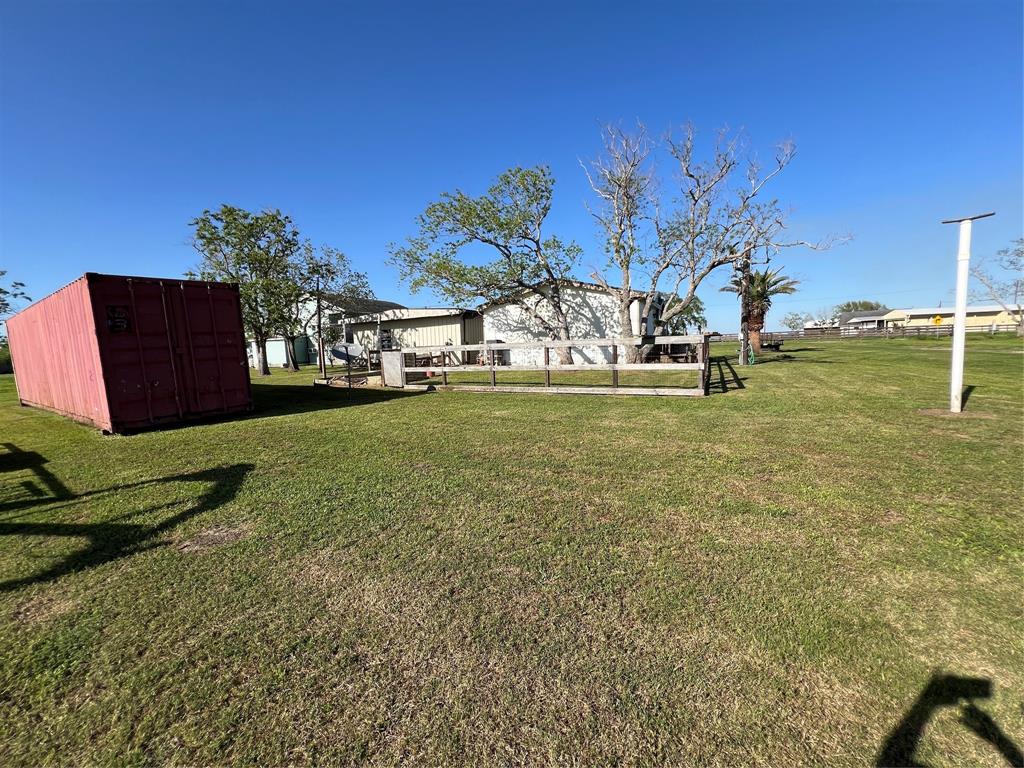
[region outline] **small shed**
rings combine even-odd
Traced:
[[[50,410],[110,432],[123,432],[210,415],[248,410],[252,403],[238,287],[227,283],[105,275],[89,273],[7,319],[8,335],[20,403]]]

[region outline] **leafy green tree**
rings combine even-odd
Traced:
[[[6,330],[3,320],[11,314],[17,302],[21,300],[31,301],[30,297],[24,292],[25,284],[20,282],[14,281],[6,285],[3,277],[7,274],[6,270],[0,270],[0,369],[9,369],[9,350],[7,344]]]
[[[339,249],[327,245],[317,249],[307,240],[292,265],[292,278],[298,289],[294,303],[290,305],[282,322],[281,333],[285,340],[289,366],[293,370],[298,370],[295,352],[295,340],[300,335],[308,337],[314,332],[318,340],[322,338],[323,329],[322,324],[323,312],[347,300],[374,298],[366,274],[353,269],[347,256]]]
[[[294,278],[294,263],[301,246],[299,234],[290,217],[277,210],[265,210],[256,214],[227,204],[214,211],[206,210],[189,224],[194,228],[193,243],[202,260],[192,275],[204,279],[238,283],[245,328],[257,344],[259,373],[269,376],[266,348],[267,340],[282,329],[300,293],[300,289]]]
[[[707,322],[704,305],[700,298],[695,296],[685,309],[674,315],[668,320],[663,329],[663,333],[667,335],[687,335],[691,329],[707,328]]]
[[[752,270],[747,288],[747,297],[749,312],[749,324],[750,342],[756,355],[762,350],[760,336],[764,326],[766,316],[775,296],[791,294],[796,291],[799,281],[781,274],[781,269]],[[734,275],[730,283],[719,290],[739,294],[742,290],[742,275]]]
[[[22,300],[31,301],[31,299],[24,291],[25,286],[22,282],[14,281],[5,286],[3,283],[7,273],[6,270],[0,270],[0,320],[11,314],[16,301]]]
[[[835,306],[833,310],[836,316],[843,313],[850,312],[881,311],[889,309],[884,304],[876,301],[866,300],[854,300],[845,302]]]
[[[408,281],[413,292],[428,287],[459,306],[477,301],[514,303],[522,308],[551,339],[570,339],[568,315],[561,292],[561,280],[568,278],[582,255],[579,246],[544,234],[544,225],[552,203],[554,180],[548,167],[531,168],[514,167],[502,173],[484,195],[474,198],[461,191],[443,193],[438,201],[429,204],[417,220],[419,232],[401,245],[392,244],[390,262],[397,267],[403,280]],[[559,352],[563,362],[571,362],[571,354],[566,350]]]

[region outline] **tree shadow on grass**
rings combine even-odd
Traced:
[[[787,352],[779,353],[767,358],[759,358],[755,364],[762,365],[777,363],[781,363],[798,362],[806,364],[833,364],[831,360],[801,358],[795,357],[789,353],[803,350],[790,350]]]
[[[252,388],[254,405],[253,410],[240,417],[246,419],[295,414],[357,406],[378,404],[424,394],[418,391],[405,391],[398,389],[386,389],[355,387],[351,389],[340,387],[262,384],[255,382]]]
[[[925,727],[939,708],[961,705],[959,720],[961,724],[997,749],[1009,766],[1024,766],[1024,755],[1016,744],[1004,733],[990,716],[976,705],[973,700],[991,697],[992,687],[991,680],[984,678],[972,678],[935,673],[910,708],[888,736],[877,757],[875,765],[884,768],[919,768],[925,764],[918,761],[916,754]]]
[[[0,522],[0,536],[37,536],[78,537],[87,539],[87,545],[48,568],[30,576],[0,582],[0,592],[9,592],[28,585],[52,581],[69,574],[79,572],[160,546],[158,537],[193,517],[214,510],[233,499],[254,465],[243,463],[155,479],[107,490],[122,490],[126,488],[186,482],[208,483],[209,487],[189,504],[187,508],[152,526],[115,522],[154,513],[174,505],[166,503],[149,506],[100,523]],[[25,506],[54,502],[55,497],[26,502]],[[66,495],[60,498],[72,500],[81,498],[64,491]],[[81,495],[94,495],[107,492],[103,490]]]

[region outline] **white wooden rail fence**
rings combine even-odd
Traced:
[[[700,396],[707,395],[709,381],[708,334],[692,335],[555,340],[531,342],[494,342],[474,344],[409,347],[383,352],[385,385],[420,390],[436,389],[439,385],[432,383],[409,383],[407,373],[440,374],[442,387],[469,391],[536,392],[583,394],[611,394]],[[696,352],[696,362],[619,363],[619,347],[665,346],[677,344],[692,344]],[[644,387],[619,385],[619,373],[625,371],[661,371],[680,372],[689,370],[698,371],[698,387]],[[610,348],[611,362],[560,364],[551,360],[551,350],[592,348]],[[607,371],[610,375],[611,386],[571,386],[551,384],[551,373],[583,371]],[[506,350],[532,350],[542,350],[543,365],[505,364],[497,361],[496,353]],[[543,387],[528,384],[512,385],[497,385],[497,372],[544,372]],[[449,383],[448,377],[452,372],[489,372],[490,385]],[[405,355],[428,356],[432,361],[427,365],[405,366]],[[477,352],[484,356],[483,362],[470,363],[462,362],[464,352]],[[447,364],[449,359],[459,359],[459,364]],[[439,357],[440,363],[432,362],[435,356]]]

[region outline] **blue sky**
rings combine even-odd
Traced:
[[[411,295],[385,263],[388,243],[413,233],[415,216],[444,189],[481,193],[496,174],[512,165],[550,164],[558,181],[549,230],[583,245],[588,265],[601,265],[600,240],[584,205],[591,198],[578,162],[598,153],[600,122],[644,122],[656,133],[692,120],[707,141],[720,126],[743,128],[763,155],[781,139],[795,139],[799,154],[774,190],[791,214],[791,234],[805,238],[848,232],[856,239],[825,254],[791,251],[776,262],[803,282],[800,293],[777,301],[770,327],[788,311],[811,311],[846,299],[871,298],[896,306],[951,303],[957,233],[939,219],[996,209],[998,215],[975,226],[974,254],[990,254],[1024,234],[1022,183],[1022,4],[1017,0],[976,2],[738,3],[283,3],[3,2],[0,18],[0,266],[38,298],[86,271],[173,276],[195,264],[187,222],[202,210],[225,202],[249,208],[277,207],[292,215],[305,236],[346,250],[380,296],[410,304],[440,303],[430,294]],[[723,272],[701,290],[713,329],[732,331],[736,324],[735,300],[715,289],[729,277]]]

